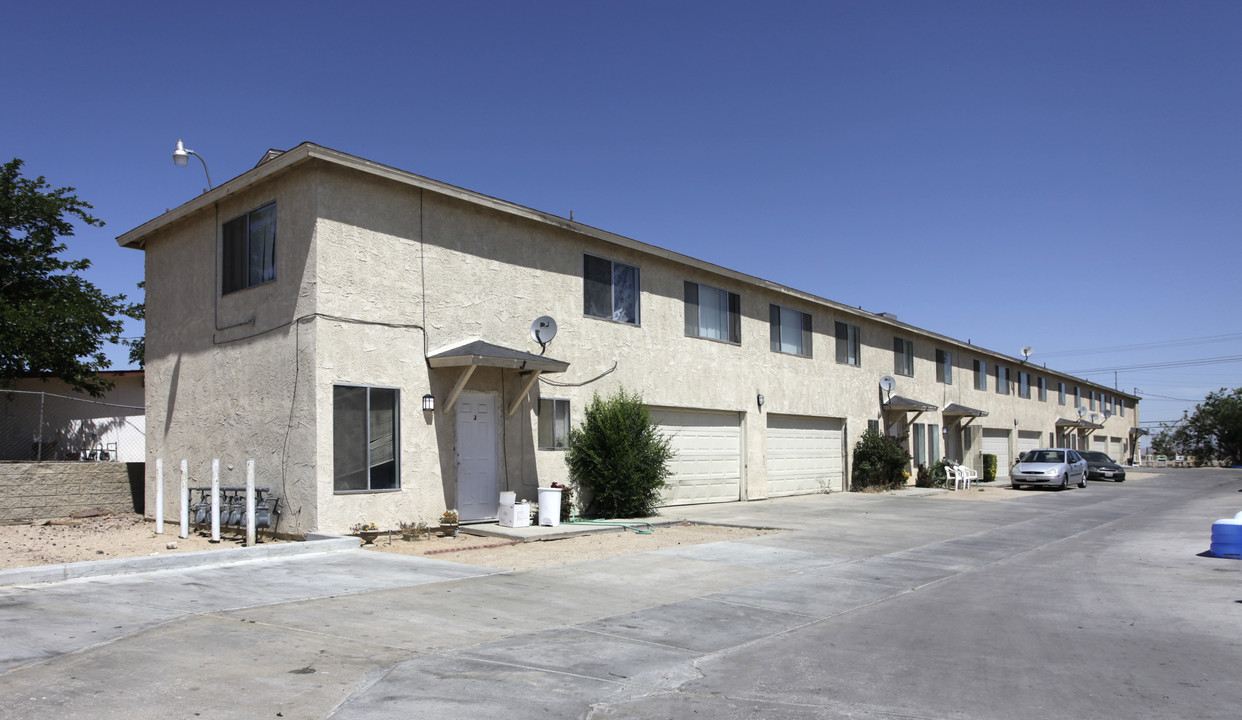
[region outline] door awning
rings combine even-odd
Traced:
[[[989,412],[972,408],[955,403],[952,403],[945,407],[941,414],[948,416],[987,417]]]
[[[1097,424],[1082,420],[1073,420],[1058,418],[1055,424],[1057,428],[1097,429],[1103,429],[1103,425]]]
[[[494,367],[514,370],[525,377],[524,384],[508,409],[508,415],[513,415],[542,373],[558,373],[567,371],[569,363],[477,340],[427,356],[427,362],[432,369],[460,367],[462,371],[446,402],[441,406],[441,413],[449,413],[475,370],[479,367]]]
[[[537,370],[544,373],[553,373],[566,372],[570,363],[538,355],[477,340],[469,343],[444,350],[428,357],[429,367],[436,368],[471,366],[495,367],[520,370]]]
[[[932,411],[937,409],[936,405],[927,403],[900,396],[892,396],[884,405],[885,411],[918,412]]]

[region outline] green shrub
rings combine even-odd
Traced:
[[[654,514],[671,471],[667,465],[674,455],[668,439],[660,435],[639,395],[629,394],[622,388],[613,396],[602,400],[597,393],[585,412],[585,419],[579,427],[570,430],[566,462],[576,486],[582,490],[580,503],[589,502],[589,506],[581,509],[593,517],[620,518],[646,517]]]
[[[946,458],[943,458],[934,464],[931,469],[932,486],[937,487],[946,487],[948,476],[945,468],[955,464]]]
[[[917,468],[916,481],[916,487],[923,488],[930,488],[934,486],[933,476],[930,470],[923,464],[919,464]]]
[[[993,482],[996,478],[998,462],[996,455],[984,453],[983,457],[984,461],[984,482]]]
[[[855,446],[853,454],[852,487],[856,490],[868,488],[881,488],[885,489],[901,487],[906,482],[903,473],[910,457],[901,446],[899,440],[881,434],[876,429],[868,428]]]

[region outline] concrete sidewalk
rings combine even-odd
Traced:
[[[615,708],[672,691],[698,676],[697,664],[724,651],[796,637],[800,629],[944,582],[1184,497],[1186,490],[1145,480],[1139,482],[991,502],[957,502],[900,494],[810,496],[676,509],[676,520],[789,529],[787,533],[514,573],[415,557],[348,551],[0,589],[0,717],[163,718],[167,717],[403,718],[408,716],[537,718],[582,717],[588,708]],[[780,717],[824,717],[820,707],[767,712]],[[741,717],[704,698],[709,717]],[[620,717],[669,717],[666,706],[651,714]],[[1206,488],[1232,500],[1236,490]]]

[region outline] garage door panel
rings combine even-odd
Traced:
[[[843,420],[802,416],[768,415],[767,422],[765,465],[767,481],[766,493],[769,497],[843,490],[842,436]]]
[[[669,464],[672,474],[668,480],[671,486],[664,493],[664,505],[670,505],[736,501],[740,499],[741,477],[741,434],[738,414],[695,411],[652,409],[651,415],[661,434],[670,439],[670,446],[676,454]]]
[[[1009,431],[988,429],[984,428],[982,439],[982,451],[986,454],[997,455],[997,479],[1008,478],[1011,467],[1011,460],[1009,452]]]
[[[1022,453],[1041,448],[1042,433],[1035,431],[1019,431],[1015,449],[1019,457]]]

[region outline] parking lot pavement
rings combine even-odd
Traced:
[[[1115,595],[1082,579],[1090,574],[1110,583],[1130,583],[1155,604],[1133,610],[1139,622],[1170,613],[1157,645],[1183,663],[1176,679],[1137,663],[1129,676],[1115,680],[1182,700],[1182,674],[1231,686],[1239,651],[1227,642],[1201,637],[1202,622],[1178,617],[1221,610],[1215,607],[1237,582],[1242,564],[1200,557],[1211,521],[1199,517],[1230,501],[1239,504],[1240,472],[1190,475],[1172,480],[1153,474],[1134,482],[978,504],[885,495],[808,496],[750,503],[670,509],[665,512],[696,521],[784,528],[792,531],[736,542],[683,547],[612,559],[512,573],[408,556],[353,552],[0,589],[0,717],[405,718],[413,713],[448,717],[888,717],[916,712],[924,702],[936,717],[1058,716],[1057,708],[997,705],[1008,687],[1012,696],[1033,706],[1039,695],[1011,687],[1013,677],[989,675],[985,667],[971,670],[978,689],[974,700],[926,686],[927,678],[942,678],[941,663],[977,662],[981,653],[1024,653],[1022,641],[994,625],[996,606],[965,612],[976,592],[995,596],[1021,584],[1036,588],[1066,586],[1068,606],[1093,614],[1089,600]],[[1111,712],[1125,705],[1129,717],[1208,716],[1238,690],[1216,690],[1169,713],[1151,715],[1138,700],[1118,701],[1109,687],[1094,699],[1065,696],[1077,715],[1121,716]],[[867,684],[857,670],[878,659],[903,667],[909,682],[888,682],[862,692],[842,679]],[[1103,633],[1082,649],[1067,640],[1079,660],[1095,660]],[[1144,568],[1139,575],[1109,566],[1101,571],[1100,555]],[[1075,668],[1057,681],[1090,697]],[[1180,648],[1177,634],[1184,627],[1204,660]],[[908,656],[939,658],[934,671],[909,665]],[[1171,593],[1194,586],[1202,597],[1173,602]],[[1065,620],[1057,608],[1043,608],[1041,622]],[[1215,625],[1226,633],[1240,629],[1233,619]],[[901,648],[901,638],[919,637],[919,646]],[[1088,620],[1111,628],[1106,613]],[[1038,636],[1040,624],[1019,627]]]

